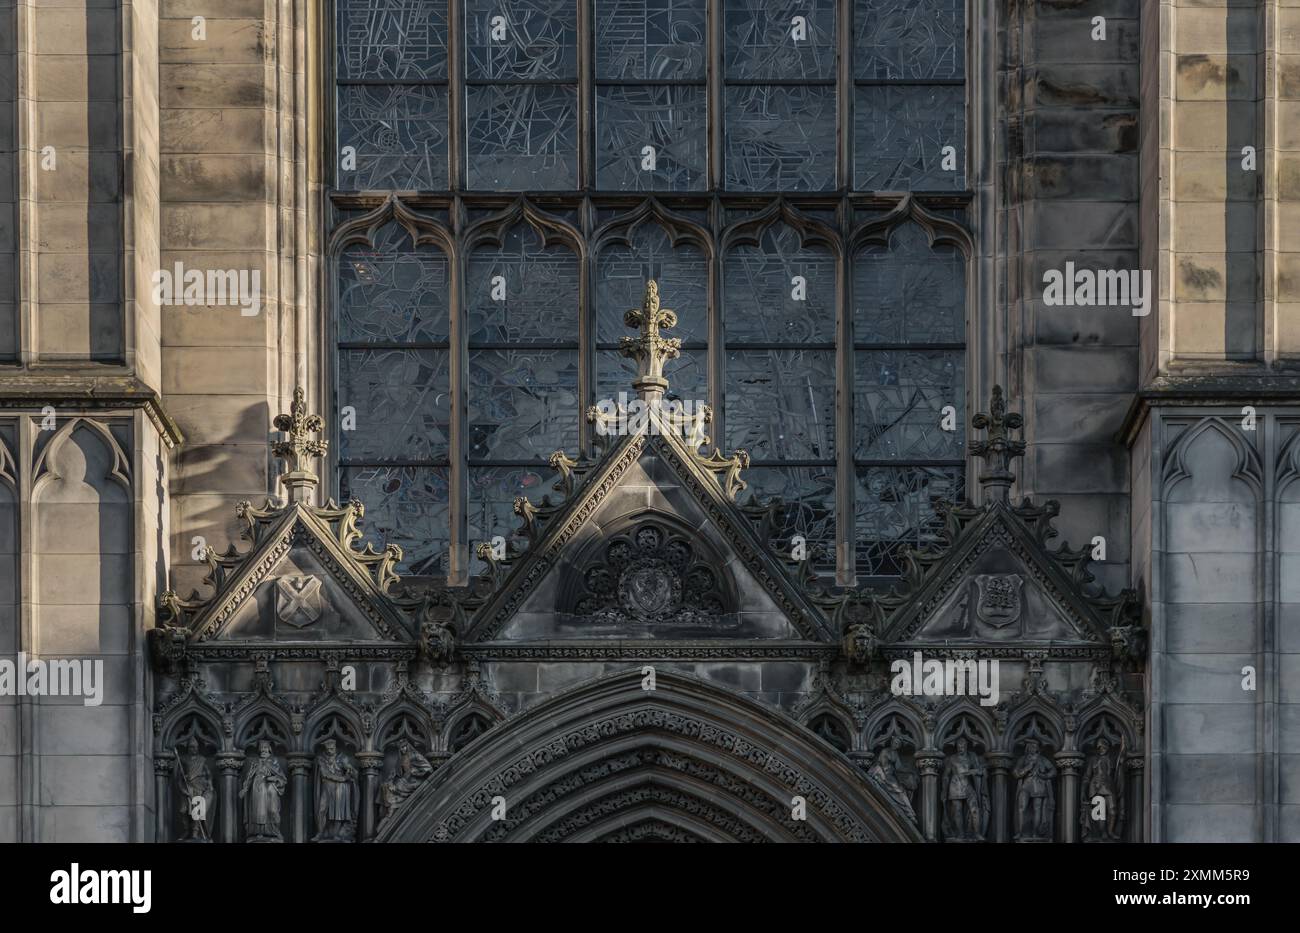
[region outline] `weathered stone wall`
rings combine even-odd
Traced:
[[[1006,3],[999,32],[1001,119],[999,239],[1003,242],[1003,306],[1006,318],[1010,396],[1025,414],[1028,449],[1019,490],[1037,498],[1061,501],[1061,537],[1077,548],[1099,535],[1106,537],[1106,559],[1098,578],[1113,590],[1128,578],[1128,473],[1125,447],[1115,440],[1137,382],[1137,320],[1127,308],[1048,307],[1043,303],[1044,273],[1072,261],[1078,269],[1136,269],[1138,258],[1139,3],[1134,0]],[[1106,39],[1092,39],[1095,16],[1105,17]]]
[[[163,269],[255,271],[261,282],[260,310],[247,316],[234,306],[180,306],[163,308],[163,391],[166,407],[187,438],[170,485],[175,588],[184,594],[198,585],[206,570],[195,557],[196,545],[210,544],[222,552],[238,535],[233,509],[240,500],[262,501],[274,488],[266,444],[272,412],[286,410],[294,384],[307,385],[307,156],[308,10],[319,5],[268,0],[226,0],[219,5],[193,0],[162,0],[159,27],[161,222],[161,261]],[[204,17],[205,39],[196,38],[195,16]]]
[[[167,445],[176,439],[151,399],[159,381],[157,311],[147,302],[150,277],[157,264],[155,0],[22,0],[0,4],[0,89],[0,240],[0,357],[13,361],[0,385],[0,651],[11,664],[17,656],[100,665],[102,702],[88,707],[82,695],[3,697],[0,705],[0,840],[119,841],[142,838],[150,822],[147,680],[143,633],[152,623],[157,581],[166,573],[158,503]]]
[[[1150,711],[1152,839],[1270,841],[1300,838],[1294,796],[1297,734],[1287,683],[1295,652],[1293,599],[1287,578],[1294,533],[1289,523],[1297,384],[1288,236],[1291,163],[1287,76],[1300,49],[1295,2],[1176,2],[1149,4],[1150,40],[1143,44],[1143,104],[1158,120],[1143,134],[1142,251],[1160,279],[1160,304],[1142,330],[1142,397],[1132,417],[1134,545],[1134,581],[1149,597],[1153,644]]]

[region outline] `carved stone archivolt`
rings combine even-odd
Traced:
[[[475,841],[528,824],[537,800],[553,800],[594,779],[613,780],[617,774],[652,762],[651,773],[662,773],[657,783],[672,786],[675,773],[715,788],[722,805],[733,813],[747,813],[750,825],[767,837],[782,838],[807,834],[819,839],[853,841],[920,839],[910,820],[896,809],[863,774],[820,744],[803,737],[795,724],[719,687],[682,675],[662,672],[655,691],[642,691],[639,676],[611,675],[529,710],[474,747],[477,753],[455,777],[455,786],[464,793],[449,794],[437,771],[387,824],[379,840]],[[520,820],[503,828],[492,813],[495,797],[507,802],[503,820]],[[792,803],[797,796],[806,805],[806,818],[795,818]],[[674,749],[665,749],[657,736],[672,736]],[[764,806],[755,794],[770,797]]]

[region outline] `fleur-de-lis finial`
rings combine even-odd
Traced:
[[[970,453],[983,459],[985,466],[977,479],[993,498],[1006,502],[1015,476],[1010,469],[1010,461],[1024,454],[1025,445],[1024,441],[1011,439],[1008,431],[1020,429],[1023,425],[1023,418],[1019,413],[1007,412],[1001,386],[996,384],[992,390],[990,402],[990,414],[978,413],[970,421],[975,429],[988,431],[987,439],[968,443]]]
[[[311,466],[311,460],[325,455],[328,445],[326,440],[309,437],[324,430],[324,422],[320,415],[307,415],[304,388],[295,387],[290,414],[278,414],[273,421],[274,427],[288,435],[286,440],[274,442],[272,448],[274,455],[285,462],[287,470],[280,478],[288,493],[290,502],[310,502],[313,490],[319,481]]]
[[[681,339],[661,336],[661,328],[675,328],[678,318],[674,311],[661,307],[657,281],[648,280],[641,308],[628,309],[624,317],[625,324],[640,331],[638,337],[622,337],[619,348],[621,355],[638,361],[638,375],[632,384],[642,399],[650,400],[659,398],[668,387],[668,382],[663,376],[663,365],[668,360],[677,358],[680,354]]]

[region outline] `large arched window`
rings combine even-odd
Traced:
[[[472,547],[515,529],[514,497],[546,492],[549,453],[595,454],[598,440],[580,416],[587,406],[630,392],[635,367],[617,352],[625,311],[640,304],[648,277],[659,280],[664,303],[678,313],[682,355],[666,367],[670,397],[713,405],[717,446],[750,452],[749,493],[788,502],[775,543],[802,536],[843,583],[896,576],[903,547],[924,543],[934,530],[933,498],[963,494],[967,320],[966,4],[956,0],[334,0],[335,133],[332,370],[340,428],[335,492],[366,499],[366,533],[402,544],[405,573],[460,581],[479,568]]]

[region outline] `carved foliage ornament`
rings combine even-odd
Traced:
[[[602,560],[589,566],[582,575],[583,595],[576,601],[575,615],[592,617],[598,622],[695,622],[710,621],[728,610],[720,590],[717,572],[699,557],[693,544],[684,536],[671,534],[658,524],[645,521],[630,532],[613,537],[604,549]]]

